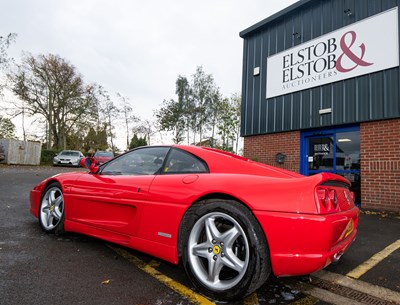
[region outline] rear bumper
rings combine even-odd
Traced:
[[[348,211],[326,215],[318,215],[272,212],[256,211],[255,214],[263,228],[269,245],[271,261],[273,273],[277,276],[292,276],[308,274],[322,269],[331,263],[338,260],[343,253],[347,250],[356,237],[359,212],[358,208],[354,207]]]

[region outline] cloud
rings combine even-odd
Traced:
[[[239,32],[291,4],[294,0],[277,1],[253,0],[245,2],[237,0],[201,1],[175,0],[171,1],[155,0],[146,1],[128,0],[75,0],[65,1],[37,0],[12,0],[2,4],[0,19],[1,36],[13,31],[18,34],[17,41],[9,50],[10,55],[17,59],[21,57],[21,51],[27,51],[35,55],[53,53],[65,58],[73,64],[83,76],[87,83],[95,82],[101,85],[112,94],[118,92],[129,98],[138,115],[150,118],[153,112],[164,99],[175,98],[175,81],[178,75],[192,76],[197,66],[202,65],[205,71],[212,75],[226,97],[241,90],[243,40],[239,36]]]

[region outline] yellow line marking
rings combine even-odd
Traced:
[[[174,280],[163,274],[154,268],[160,264],[155,261],[152,261],[148,264],[147,264],[135,256],[126,251],[126,250],[108,245],[108,247],[140,269],[156,279],[168,287],[172,289],[181,295],[185,297],[195,304],[202,305],[216,305],[206,298],[198,294],[187,287]]]
[[[253,293],[244,299],[244,301],[243,305],[259,305],[259,301],[258,296],[256,292]]]
[[[347,276],[356,279],[360,278],[360,277],[374,267],[393,252],[400,248],[400,239],[399,239],[381,251],[375,254],[369,259],[345,275]]]
[[[155,260],[151,260],[149,264],[148,265],[154,268],[158,268],[160,266],[160,262]]]

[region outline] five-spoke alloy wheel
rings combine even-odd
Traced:
[[[264,283],[270,272],[269,254],[265,236],[258,222],[248,208],[233,200],[211,199],[194,204],[186,214],[182,223],[180,238],[182,245],[182,259],[187,273],[198,289],[208,296],[219,300],[228,301],[250,294]]]
[[[40,224],[43,230],[48,233],[63,233],[64,213],[64,200],[63,193],[61,187],[58,183],[52,183],[47,187],[43,196],[42,197],[40,206],[39,211],[39,218]]]
[[[240,224],[233,218],[227,214],[219,212],[212,212],[205,215],[198,220],[193,227],[189,236],[188,247],[189,262],[190,266],[201,283],[210,289],[226,290],[235,286],[243,278],[249,262],[249,245],[248,240]]]

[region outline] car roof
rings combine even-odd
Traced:
[[[240,156],[224,151],[212,148],[198,146],[182,145],[172,145],[172,147],[178,148],[189,152],[206,161],[211,172],[216,173],[224,173],[257,175],[281,178],[286,178],[303,177],[300,174],[265,164],[253,161],[244,157]]]

